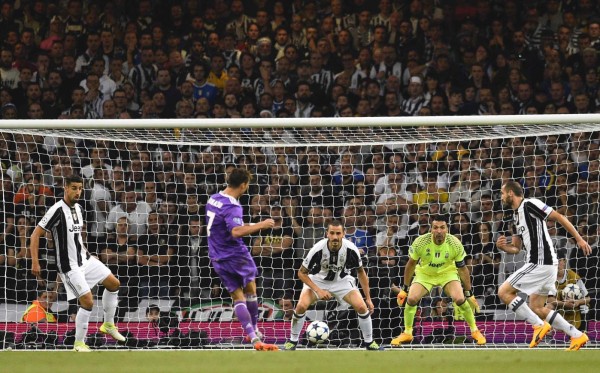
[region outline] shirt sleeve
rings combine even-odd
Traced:
[[[306,255],[304,259],[303,258],[302,266],[308,269],[312,266],[312,259],[314,256],[315,253],[314,246]]]
[[[361,258],[360,253],[356,245],[349,241],[348,242],[347,256],[346,263],[346,267],[350,269],[358,268],[363,267],[362,259]]]
[[[43,217],[37,225],[47,231],[51,229],[57,224],[60,219],[60,213],[61,213],[59,204],[56,204],[50,208]]]
[[[448,242],[450,249],[450,254],[454,256],[454,262],[458,262],[462,261],[466,257],[466,253],[464,247],[460,241],[459,239],[454,236],[450,235],[450,239]]]
[[[538,199],[532,198],[527,201],[528,205],[525,211],[531,214],[542,219],[546,219],[554,210],[554,209],[546,204],[542,201]]]
[[[416,261],[418,261],[422,253],[422,249],[426,244],[427,240],[425,235],[422,235],[417,238],[410,247],[409,249],[409,253],[408,254],[410,258]]]
[[[243,214],[242,207],[237,205],[233,205],[229,207],[225,213],[224,217],[228,232],[230,232],[236,227],[244,225],[243,218]]]

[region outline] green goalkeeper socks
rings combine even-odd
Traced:
[[[405,305],[404,316],[404,324],[405,328],[404,332],[412,335],[412,333],[414,322],[415,315],[417,310],[417,306],[412,306],[407,304]]]
[[[460,309],[461,313],[465,320],[468,324],[472,332],[478,329],[475,322],[475,318],[472,310],[468,302],[465,299],[464,303],[457,307]]]

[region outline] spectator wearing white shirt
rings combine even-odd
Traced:
[[[383,193],[377,198],[376,202],[375,214],[381,218],[378,221],[378,226],[382,227],[386,225],[384,217],[392,214],[399,215],[404,234],[405,234],[409,221],[409,217],[408,213],[412,203],[413,197],[413,193],[406,189],[405,176],[406,175],[393,173],[388,176],[390,190],[389,193]]]
[[[89,155],[90,163],[81,169],[81,174],[84,178],[89,179],[93,178],[94,174],[94,169],[99,168],[106,168],[109,172],[109,176],[112,169],[111,165],[105,162],[104,160],[107,159],[106,149],[96,146],[91,149]]]
[[[101,166],[93,169],[93,181],[94,181],[90,197],[90,203],[93,209],[94,219],[91,225],[91,228],[88,234],[88,245],[93,252],[98,252],[93,247],[101,243],[105,243],[107,238],[106,222],[108,217],[109,212],[113,206],[111,194],[107,186],[105,185],[110,179],[108,170],[105,167]]]
[[[12,66],[14,61],[13,54],[12,50],[8,48],[3,48],[0,54],[0,82],[2,86],[7,87],[11,89],[16,89],[20,80],[20,71]]]
[[[396,214],[391,214],[386,216],[386,225],[384,229],[377,234],[376,239],[376,248],[387,247],[396,247],[400,240],[406,236],[406,230],[400,230],[400,217]]]
[[[481,170],[472,167],[471,169],[462,171],[460,179],[451,189],[449,195],[449,202],[452,204],[461,199],[465,200],[469,207],[468,214],[480,211],[481,194],[491,194],[491,190],[486,180],[482,179]]]
[[[388,161],[387,165],[388,171],[384,176],[378,179],[375,185],[374,190],[375,196],[379,196],[383,194],[387,194],[391,193],[390,182],[390,176],[396,174],[400,174],[404,172],[404,165],[401,154],[393,154],[388,157]],[[405,186],[403,189],[406,190]]]
[[[127,217],[129,224],[128,234],[142,235],[147,233],[148,216],[151,211],[150,205],[143,201],[137,201],[137,195],[135,191],[131,189],[124,192],[121,196],[121,203],[117,205],[110,210],[106,224],[106,230],[110,232],[114,231],[117,222],[120,217]]]
[[[106,69],[105,67],[106,61],[102,58],[94,58],[90,63],[90,67],[89,71],[96,74],[99,78],[99,89],[102,93],[104,98],[108,98],[112,97],[117,87],[116,83],[105,73]],[[83,87],[86,92],[88,91],[87,78],[80,82],[80,86]]]

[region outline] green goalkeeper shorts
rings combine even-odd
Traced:
[[[449,272],[444,274],[433,276],[426,275],[417,273],[414,278],[413,283],[418,283],[427,289],[429,293],[434,286],[441,286],[442,288],[448,283],[452,281],[460,281],[459,277],[457,272]]]

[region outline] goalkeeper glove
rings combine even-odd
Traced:
[[[398,306],[403,307],[406,301],[408,294],[409,287],[407,285],[403,285],[402,284],[401,289],[397,296],[397,302]]]
[[[464,295],[466,299],[474,314],[476,314],[480,313],[480,307],[477,301],[470,290],[464,290]]]

